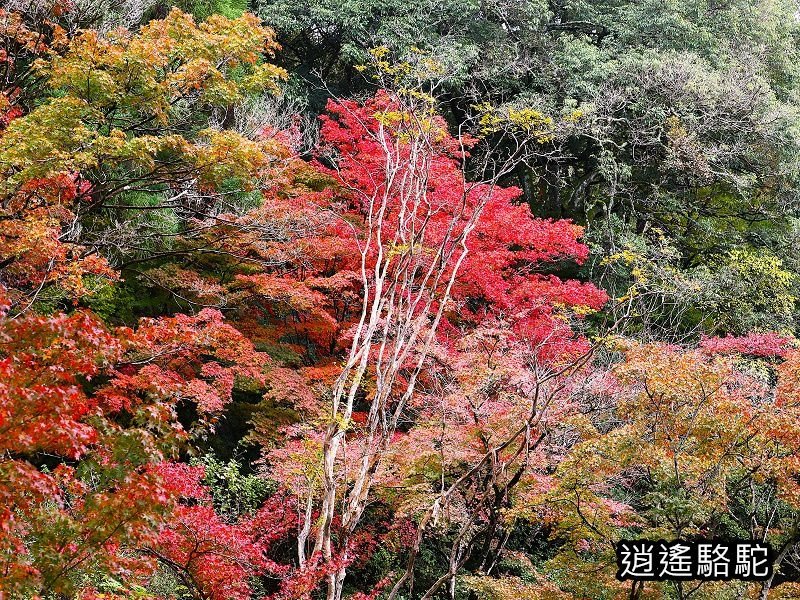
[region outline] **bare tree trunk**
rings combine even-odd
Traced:
[[[364,206],[365,232],[359,243],[362,308],[347,358],[332,391],[331,408],[322,448],[322,489],[319,526],[312,553],[328,562],[341,561],[341,566],[328,576],[327,600],[340,600],[353,536],[368,504],[373,481],[435,341],[436,332],[450,301],[451,291],[468,251],[467,242],[495,188],[497,180],[513,170],[527,144],[527,139],[516,140],[517,146],[504,162],[484,165],[483,172],[491,171],[490,179],[469,184],[462,167],[460,197],[444,206],[428,196],[440,131],[433,118],[432,103],[424,100],[422,95],[394,94],[398,110],[404,115],[402,134],[388,130],[380,120],[376,131],[364,125],[364,129],[382,150],[383,170],[370,174],[378,182],[372,190],[348,189]],[[364,430],[354,444],[361,452],[352,471],[344,459],[348,445],[347,431],[366,372],[375,373],[374,390]],[[307,508],[300,536],[304,546],[312,530],[312,511]],[[435,216],[442,226],[442,214],[447,217],[446,225],[431,233],[429,225]],[[332,531],[337,520],[342,524],[336,532]],[[298,556],[304,561],[304,552],[298,547]]]

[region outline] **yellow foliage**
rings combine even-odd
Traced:
[[[537,583],[526,582],[518,578],[506,576],[497,578],[477,576],[468,576],[460,579],[463,583],[474,595],[479,600],[553,600],[571,598],[569,594],[559,591],[555,585],[539,577]]]
[[[543,144],[552,140],[555,129],[555,125],[552,118],[530,107],[517,108],[513,107],[497,108],[486,102],[472,106],[479,115],[478,122],[481,134],[486,135],[498,132],[504,129],[519,130],[533,136],[537,143]]]
[[[198,26],[192,17],[174,8],[165,19],[150,21],[137,35],[121,29],[104,36],[95,30],[85,30],[69,41],[64,52],[36,62],[35,68],[55,95],[26,115],[11,122],[0,140],[0,193],[12,194],[29,180],[122,165],[138,170],[138,178],[166,159],[171,164],[193,167],[200,185],[215,186],[231,176],[246,179],[257,174],[280,149],[274,142],[255,142],[230,131],[201,131],[198,137],[187,124],[193,110],[207,111],[210,106],[229,106],[251,93],[278,92],[278,81],[287,77],[284,70],[262,60],[263,54],[273,54],[278,47],[271,30],[260,25],[258,18],[248,14],[233,20],[216,14]]]

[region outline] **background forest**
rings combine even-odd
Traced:
[[[0,600],[295,600],[800,598],[800,3],[789,0],[1,0],[0,7]],[[640,538],[655,540],[733,538],[771,543],[775,574],[766,581],[618,582],[615,543]]]

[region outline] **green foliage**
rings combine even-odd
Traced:
[[[628,333],[644,339],[672,339],[676,341],[701,334],[729,334],[742,335],[751,331],[776,331],[788,333],[796,330],[796,275],[772,249],[745,245],[720,254],[704,253],[698,265],[687,264],[673,239],[657,228],[649,228],[639,235],[627,224],[612,215],[607,221],[591,229],[587,236],[593,254],[585,268],[586,275],[599,282],[630,316],[625,326]],[[787,244],[777,244],[777,251],[787,252]]]
[[[243,465],[239,461],[231,459],[226,462],[219,461],[213,454],[207,454],[200,458],[192,460],[192,464],[203,466],[205,470],[203,482],[209,489],[213,499],[214,505],[218,512],[235,521],[240,516],[252,513],[261,506],[266,498],[275,491],[274,484],[256,474],[247,474],[243,472]]]
[[[202,20],[214,14],[220,14],[228,18],[236,18],[241,16],[248,8],[248,4],[247,0],[178,0],[175,5],[184,11],[190,13],[200,20]]]
[[[796,276],[784,268],[782,260],[767,250],[743,247],[717,259],[712,265],[710,274],[704,271],[706,277],[703,294],[708,313],[709,328],[713,333],[723,332],[742,335],[750,331],[769,331],[792,332],[796,327],[795,316],[797,297],[793,294],[797,287]]]
[[[90,309],[103,319],[107,323],[117,325],[125,324],[130,325],[134,324],[139,317],[156,315],[173,312],[179,307],[167,291],[155,289],[141,285],[132,274],[128,280],[112,285],[102,280],[98,280],[98,288],[81,300],[81,305]]]

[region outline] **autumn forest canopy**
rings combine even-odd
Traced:
[[[800,3],[790,0],[0,0],[0,600],[423,600],[764,599],[800,597]],[[771,575],[759,580],[620,581],[615,545],[634,540],[741,540],[770,544]]]

